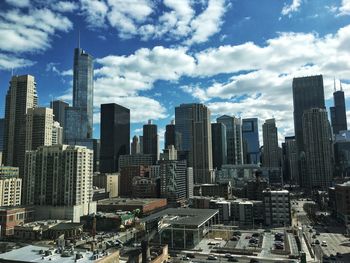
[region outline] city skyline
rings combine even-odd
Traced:
[[[113,5],[101,0],[94,8],[85,1],[77,2],[51,1],[45,6],[34,0],[28,8],[27,1],[7,1],[1,3],[1,25],[8,25],[12,34],[3,31],[5,41],[0,46],[0,96],[4,99],[13,68],[14,75],[31,74],[36,78],[40,106],[48,107],[51,99],[63,98],[72,104],[72,73],[74,48],[78,47],[78,36],[80,30],[80,47],[93,56],[96,62],[95,70],[94,113],[94,138],[99,138],[99,109],[101,103],[117,103],[130,109],[132,125],[130,135],[142,135],[142,125],[152,118],[157,125],[162,148],[165,127],[174,117],[174,108],[184,102],[205,103],[212,112],[212,122],[223,114],[233,115],[244,118],[258,117],[260,134],[263,120],[274,117],[279,128],[279,142],[286,136],[294,134],[291,95],[292,77],[320,74],[324,76],[326,107],[333,106],[333,78],[342,80],[345,95],[350,94],[348,58],[350,54],[346,48],[350,33],[348,22],[349,12],[345,1],[325,1],[325,6],[303,1],[264,1],[265,6],[258,12],[253,8],[257,1],[246,3],[235,1],[204,1],[191,4],[176,5],[176,1],[141,1],[136,11],[116,1]],[[128,36],[125,25],[119,28],[113,16],[114,12],[123,16],[130,25]],[[205,17],[209,23],[205,33],[198,23]],[[38,34],[35,39],[27,34],[21,35],[21,28]],[[164,22],[166,17],[175,18],[176,25]],[[11,45],[12,36],[21,38],[16,45]],[[159,29],[159,35],[152,34],[151,27]],[[47,27],[39,27],[36,22],[45,22]],[[89,17],[96,18],[94,28]],[[0,116],[4,116],[4,106],[0,110]],[[237,57],[241,58],[239,65],[234,61]],[[143,67],[141,62],[145,62],[150,67]],[[292,48],[298,52],[286,52]],[[350,106],[347,96],[345,105]],[[19,20],[21,16],[28,19]],[[18,65],[28,65],[22,68]]]

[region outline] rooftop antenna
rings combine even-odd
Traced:
[[[336,81],[334,76],[334,92],[336,92]]]
[[[339,80],[340,84],[340,90],[343,91],[342,87],[342,83],[341,80]]]

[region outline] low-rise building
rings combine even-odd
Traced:
[[[231,196],[231,187],[229,183],[225,183],[221,184],[207,184],[195,185],[194,188],[193,192],[194,196],[205,196],[218,197],[222,197],[226,199],[229,199]]]
[[[17,225],[33,221],[34,219],[34,208],[30,206],[17,206],[15,207],[0,207],[0,220],[1,232],[1,236],[10,236],[14,235],[14,229]]]
[[[263,224],[264,220],[264,208],[263,203],[262,201],[243,199],[237,199],[231,201],[231,218],[233,222],[234,225],[237,225],[247,227],[253,227]]]
[[[209,206],[210,209],[217,209],[219,212],[219,223],[222,224],[228,224],[231,220],[231,203],[222,199],[214,199],[210,201]]]
[[[272,190],[268,189],[263,191],[264,200],[263,198],[264,206],[265,224],[271,227],[285,227],[291,225],[291,217],[290,196],[288,190]]]
[[[109,197],[115,197],[119,196],[120,173],[94,173],[93,180],[93,186],[95,186],[99,188],[104,188],[109,195]]]

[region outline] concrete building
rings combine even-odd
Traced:
[[[284,163],[284,167],[283,171],[285,175],[284,181],[293,184],[299,184],[300,182],[299,178],[298,163],[298,157],[297,144],[295,138],[295,136],[288,136],[290,137],[285,137],[285,142]]]
[[[263,131],[263,166],[266,167],[280,167],[281,157],[279,153],[278,144],[278,136],[277,129],[275,121],[275,119],[269,119],[264,122],[262,129]]]
[[[131,147],[131,155],[141,154],[140,153],[140,148],[139,137],[135,135],[132,140]]]
[[[148,167],[141,165],[133,165],[129,166],[126,166],[121,168],[120,175],[120,190],[119,195],[123,197],[132,197],[132,186],[133,178],[136,177],[141,177],[145,176],[146,171]]]
[[[332,169],[333,152],[332,145],[332,137],[327,111],[324,109],[314,108],[304,112],[302,120],[303,126],[303,136],[305,155],[307,170],[307,177],[302,179],[302,185],[311,191],[315,189],[327,189],[331,184],[333,172]]]
[[[205,183],[212,183],[214,179],[212,164],[212,147],[210,110],[205,105],[192,103],[193,104],[182,104],[175,108],[175,129],[177,133],[181,134],[181,151],[187,152],[187,161],[189,167],[193,167],[194,181],[196,184]]]
[[[22,180],[19,176],[19,170],[17,167],[1,166],[0,167],[0,206],[16,206],[21,205],[22,182]]]
[[[73,79],[73,106],[65,108],[65,133],[64,137],[66,141],[71,140],[91,139],[93,135],[93,61],[93,57],[80,48],[74,48]]]
[[[340,87],[341,89],[337,91],[335,83],[334,84],[334,88],[335,90],[333,94],[334,102],[334,106],[330,108],[331,122],[332,126],[333,134],[337,134],[341,131],[343,131],[347,130],[347,122],[346,111],[345,98],[344,93],[342,89],[341,83],[340,82]]]
[[[242,131],[243,145],[246,145],[246,150],[244,153],[244,158],[247,164],[256,164],[260,163],[260,151],[259,136],[258,119],[256,118],[247,118],[242,120]]]
[[[212,132],[212,150],[213,168],[219,170],[223,164],[227,164],[227,149],[226,130],[226,126],[222,123],[213,123],[211,124]]]
[[[93,206],[89,206],[92,201],[93,157],[93,151],[81,146],[56,145],[52,146],[42,146],[34,151],[27,151],[25,161],[25,170],[23,184],[23,199],[25,204],[33,204],[39,206],[39,210],[47,206],[55,207],[58,213],[67,216],[71,208],[78,213],[87,214],[93,210]],[[47,208],[41,210],[41,214],[50,212]],[[76,219],[78,216],[74,214],[70,217]],[[59,213],[59,207],[65,208]],[[73,208],[78,205],[80,208]]]
[[[132,166],[137,166],[142,165],[149,166],[153,164],[153,156],[149,154],[136,154],[134,155],[121,155],[119,158],[119,171],[121,171],[123,167]]]
[[[219,224],[229,224],[229,223],[231,220],[231,203],[228,201],[223,200],[225,199],[211,199],[209,203],[209,208],[212,209],[217,209],[219,212]]]
[[[243,149],[242,132],[242,128],[241,119],[239,118],[234,117],[226,115],[224,115],[216,119],[217,123],[221,123],[225,125],[226,129],[227,151],[227,164],[243,164]]]
[[[155,164],[159,158],[159,146],[157,129],[157,125],[153,124],[151,120],[150,121],[149,119],[148,124],[143,125],[143,154],[149,154],[153,156],[153,164]]]
[[[229,202],[231,202],[231,221],[232,219],[234,225],[238,225],[244,227],[250,227],[254,228],[259,227],[259,225],[263,224],[264,220],[264,209],[263,202],[261,201],[245,199],[237,199]]]
[[[24,162],[26,127],[26,116],[28,109],[37,107],[37,97],[36,84],[33,76],[29,75],[24,75],[20,76],[13,76],[11,79],[9,88],[6,97],[5,118],[3,162],[5,165],[17,167]]]
[[[63,128],[61,127],[59,122],[55,121],[54,121],[52,129],[52,145],[59,144],[63,144]]]
[[[104,188],[109,194],[109,197],[115,197],[119,196],[120,177],[120,173],[108,174],[101,173],[97,173],[93,175],[93,186],[96,186],[100,188]]]
[[[349,181],[342,184],[336,184],[335,187],[335,193],[336,213],[336,217],[347,227],[350,223],[350,209],[349,205],[350,195],[350,181]]]
[[[194,196],[202,196],[221,197],[227,199],[231,197],[231,189],[230,184],[226,183],[222,183],[224,184],[207,184],[195,185],[194,188],[193,192]]]
[[[100,171],[104,173],[111,173],[119,171],[119,156],[124,155],[130,154],[130,110],[120,105],[113,103],[108,104],[101,104],[101,122],[100,126],[101,134],[100,165]]]
[[[1,232],[1,237],[6,236],[13,236],[14,234],[14,227],[21,224],[33,221],[35,212],[34,208],[29,206],[13,206],[9,207],[0,207],[0,214],[1,222],[0,220]]]
[[[287,227],[291,225],[291,215],[290,198],[289,191],[285,190],[271,190],[269,189],[262,192],[264,197],[263,201],[264,205],[265,225],[272,227]]]
[[[132,178],[132,183],[131,187],[132,189],[132,193],[130,197],[137,198],[157,198],[160,196],[159,185],[159,180],[150,177],[140,176],[136,176]]]

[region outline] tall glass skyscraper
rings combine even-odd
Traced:
[[[260,161],[260,151],[259,136],[258,123],[258,119],[256,118],[247,118],[242,120],[242,134],[243,140],[246,145],[246,153],[245,151],[247,163],[254,164],[258,164]]]
[[[65,141],[90,139],[93,135],[93,57],[80,48],[76,48],[74,51],[73,80],[73,107],[67,108],[65,116]],[[76,129],[72,127],[78,127]]]
[[[338,90],[333,93],[334,103],[334,107],[330,107],[331,118],[331,122],[333,131],[334,134],[338,134],[340,131],[344,131],[347,130],[347,122],[346,113],[345,100],[344,93],[342,90]]]
[[[0,152],[4,151],[3,150],[4,140],[3,142],[4,138],[4,127],[5,119],[1,118],[3,119],[0,119]],[[1,166],[1,162],[0,164]]]

